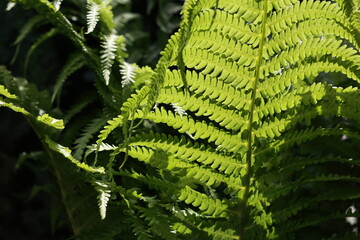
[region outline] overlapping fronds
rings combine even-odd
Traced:
[[[55,87],[53,99],[58,95],[65,78],[87,63],[88,58],[98,76],[96,86],[106,105],[104,112],[114,111],[106,116],[97,118],[88,124],[76,144],[74,157],[71,150],[46,136],[45,142],[48,147],[91,175],[90,181],[97,189],[101,219],[110,214],[110,193],[119,205],[128,209],[123,211],[131,228],[122,232],[127,239],[308,239],[315,229],[335,221],[346,238],[352,229],[344,226],[346,217],[357,217],[358,213],[346,213],[346,209],[360,199],[359,156],[349,154],[349,141],[353,146],[360,144],[359,130],[360,116],[360,27],[359,0],[322,1],[304,0],[190,0],[184,1],[180,30],[171,36],[154,70],[126,62],[125,36],[120,35],[123,24],[116,25],[111,9],[119,2],[87,0],[86,33],[101,39],[99,57],[87,46],[84,35],[76,30],[57,6],[46,0],[13,0],[35,9],[60,31],[70,38],[84,55],[71,58]],[[11,80],[4,80],[0,87],[0,104],[34,117],[36,121],[60,129],[62,122],[52,118],[47,114],[34,114],[34,110],[17,104],[20,98],[19,92],[12,92]],[[101,130],[95,145],[89,146],[85,155],[92,163],[107,167],[91,166],[80,160],[91,138],[110,117],[105,127]],[[24,30],[17,42],[21,41],[31,27],[40,21],[35,19]],[[72,109],[67,120],[86,106],[85,102]],[[328,74],[340,75],[342,80],[334,81]],[[338,239],[327,232],[323,239]],[[0,69],[0,78],[6,73]]]
[[[12,76],[10,72],[4,67],[0,65],[0,106],[9,108],[16,112],[18,112],[22,114],[30,120],[34,122],[34,124],[43,124],[54,130],[60,130],[64,128],[63,120],[54,118],[48,114],[44,112],[44,110],[37,107],[32,106],[28,106],[23,102],[27,102],[33,95],[38,95],[40,100],[42,93],[37,90],[34,86],[30,86],[25,80],[18,79]],[[19,92],[14,89],[20,88],[18,87],[22,87],[22,91]]]
[[[61,145],[55,142],[48,137],[46,135],[46,139],[45,140],[51,150],[52,150],[59,153],[60,154],[64,157],[68,159],[78,167],[90,172],[97,173],[104,173],[104,168],[102,167],[94,167],[90,166],[83,162],[81,162],[73,157],[72,155],[72,151],[68,148]]]
[[[342,142],[341,137],[352,132],[340,119],[359,123],[359,92],[360,72],[359,37],[354,8],[350,12],[346,0],[339,4],[328,1],[267,0],[255,1],[200,0],[196,1],[186,1],[182,13],[183,18],[179,32],[173,35],[164,51],[149,84],[128,99],[125,112],[115,119],[102,131],[99,142],[104,141],[117,126],[129,126],[129,122],[146,119],[172,130],[166,134],[157,134],[152,131],[133,136],[115,151],[122,151],[162,172],[160,178],[167,179],[168,174],[178,181],[180,196],[174,190],[172,195],[192,207],[200,207],[197,211],[202,216],[220,211],[219,219],[228,216],[228,211],[235,211],[239,216],[232,226],[238,233],[241,239],[245,236],[253,236],[259,229],[267,239],[277,238],[276,229],[281,232],[283,221],[324,201],[343,201],[360,198],[356,192],[343,196],[338,192],[315,195],[308,199],[295,199],[304,190],[307,184],[319,184],[320,190],[330,182],[340,183],[346,181],[357,185],[359,176],[320,172],[319,176],[296,177],[319,163],[320,159],[330,159],[325,156],[318,159],[304,154],[296,169],[276,175],[283,168],[297,159],[291,148],[302,149],[310,142],[320,138],[327,138]],[[318,76],[328,72],[341,73],[349,78],[348,89],[328,82],[317,80]],[[198,186],[209,186],[222,197],[213,199],[199,190]],[[282,211],[276,208],[287,197],[295,197],[287,209]],[[292,230],[297,231],[308,226],[318,225],[321,221],[304,220],[304,224]],[[326,126],[326,118],[340,118],[338,126]],[[180,175],[196,184],[185,187],[181,185]],[[324,222],[336,216],[324,213]],[[265,178],[264,169],[273,169]],[[233,235],[219,237],[219,239],[231,239]],[[293,235],[280,235],[288,239]],[[341,158],[341,154],[333,152],[336,156]],[[231,205],[223,204],[231,200]],[[154,183],[144,181],[150,186]],[[218,188],[222,184],[227,187]]]
[[[78,159],[82,159],[83,155],[84,152],[87,145],[95,133],[97,133],[106,122],[106,118],[102,117],[98,117],[100,118],[96,118],[85,127],[81,135],[78,139],[75,140],[75,150],[74,157]]]
[[[55,26],[78,46],[82,50],[89,56],[91,60],[93,60],[93,56],[90,49],[84,44],[84,36],[79,33],[75,30],[70,22],[61,12],[56,9],[52,3],[46,0],[37,0],[33,1],[23,0],[15,0],[12,2],[20,3],[28,7],[35,9],[39,14],[47,19],[51,23]]]

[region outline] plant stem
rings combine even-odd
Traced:
[[[247,149],[246,158],[246,166],[247,172],[244,180],[244,184],[245,188],[242,199],[240,209],[240,219],[239,240],[243,240],[245,237],[245,229],[247,217],[247,212],[249,195],[251,183],[252,174],[253,174],[252,170],[253,138],[253,124],[255,104],[256,97],[257,91],[257,86],[259,81],[260,67],[262,63],[263,49],[264,45],[266,41],[265,38],[266,24],[267,16],[268,0],[264,0],[262,24],[261,33],[261,40],[259,44],[259,52],[257,58],[254,81],[253,86],[251,99],[249,113],[249,120],[247,129],[248,131]]]

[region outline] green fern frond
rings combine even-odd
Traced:
[[[215,217],[223,217],[227,216],[226,209],[228,208],[227,203],[218,199],[213,199],[208,196],[193,189],[187,186],[185,188],[181,190],[180,195],[178,198],[180,201],[184,201],[185,203],[193,205],[194,207],[198,207],[202,212],[202,214]]]
[[[130,223],[129,225],[131,226],[134,236],[137,236],[136,240],[150,240],[152,236],[147,226],[142,219],[140,219],[136,216],[134,216],[133,212],[129,215],[132,217],[129,217],[128,222]]]
[[[132,226],[130,230],[118,230],[130,239],[186,239],[295,239],[295,235],[305,228],[318,226],[328,221],[347,216],[339,208],[332,212],[324,209],[323,217],[313,220],[311,211],[320,205],[332,202],[347,204],[360,198],[356,170],[360,164],[358,158],[351,162],[345,149],[331,148],[337,144],[341,147],[351,141],[356,145],[359,138],[357,125],[360,121],[360,54],[358,1],[268,0],[189,0],[184,3],[180,28],[169,40],[155,69],[141,68],[126,62],[125,38],[116,34],[133,15],[123,15],[119,24],[114,20],[113,7],[131,2],[87,0],[86,34],[93,33],[98,24],[101,41],[100,59],[94,55],[83,37],[59,10],[59,1],[51,2],[44,0],[15,0],[38,11],[61,32],[68,36],[86,54],[71,58],[58,78],[52,98],[56,98],[66,78],[75,71],[86,64],[92,67],[98,75],[95,85],[105,104],[104,116],[89,123],[76,143],[74,157],[70,149],[46,137],[47,146],[80,168],[93,173],[105,173],[105,168],[91,166],[79,161],[92,137],[109,118],[107,125],[101,130],[95,145],[89,145],[84,157],[95,152],[102,165],[108,163],[106,173],[116,186],[102,180],[91,179],[97,189],[101,219],[112,212],[106,210],[111,194],[118,193],[124,201],[118,201],[118,206],[129,208],[123,212],[130,219],[123,221]],[[22,103],[27,98],[13,91],[9,79],[0,85],[0,104],[57,129],[63,128],[62,122],[52,118],[35,107],[39,113]],[[68,122],[78,110],[83,114],[88,101],[74,106],[64,118]],[[322,139],[330,139],[328,150],[310,151],[312,144],[321,144]],[[327,73],[342,75],[342,82],[326,78]],[[332,166],[343,166],[342,171],[327,172]],[[75,125],[72,133],[64,132],[65,138],[79,133]],[[308,186],[319,191],[308,193]],[[111,81],[120,75],[122,82]],[[316,176],[312,173],[318,168],[322,169]],[[82,126],[84,118],[75,123]],[[123,103],[131,91],[135,92]],[[111,72],[119,67],[120,73]]]
[[[128,101],[124,103],[122,109],[121,108],[122,114],[123,115],[120,115],[111,120],[108,121],[108,125],[105,126],[103,130],[100,131],[100,135],[98,137],[97,143],[100,144],[106,139],[113,130],[121,126],[123,127],[124,131],[124,135],[127,136],[126,131],[127,133],[127,120],[133,118],[134,115],[137,109],[142,106],[145,105],[146,96],[148,95],[149,89],[147,86],[145,86],[139,90],[136,91],[136,94],[132,94]]]
[[[53,127],[57,129],[64,129],[64,125],[62,120],[55,119],[53,118],[47,114],[44,114],[40,116],[37,116],[36,120],[45,124]]]
[[[80,168],[90,172],[97,173],[104,173],[105,171],[103,167],[92,167],[83,162],[81,162],[76,159],[72,156],[72,151],[68,148],[61,145],[57,143],[52,140],[47,136],[46,135],[45,141],[48,145],[50,149],[60,154],[64,157],[68,159],[74,164]]]
[[[162,213],[157,209],[149,208],[138,208],[141,214],[139,218],[143,218],[145,222],[147,222],[150,231],[154,234],[154,233],[162,239],[169,240],[180,240],[172,230],[170,225],[169,224],[169,217]]]
[[[99,117],[92,120],[83,130],[81,136],[77,139],[76,139],[74,143],[75,145],[75,150],[74,157],[77,159],[82,159],[83,155],[84,152],[87,145],[95,133],[97,133],[102,127],[105,124],[107,119],[103,117]]]
[[[222,225],[218,226],[216,225],[218,224],[214,223],[209,226],[205,226],[200,228],[207,233],[209,238],[219,240],[225,240],[238,239],[238,237],[236,235],[235,231],[230,228],[226,229],[226,227],[220,226]]]
[[[123,116],[119,116],[113,119],[108,121],[108,125],[105,126],[103,130],[101,130],[100,134],[97,141],[98,145],[99,145],[105,140],[106,140],[110,133],[115,129],[123,124]]]
[[[100,10],[100,18],[102,22],[107,29],[109,31],[113,30],[115,26],[114,17],[114,15],[112,11],[112,7],[110,4],[111,1],[102,1],[102,6]]]
[[[239,141],[239,135],[234,135],[226,132],[218,128],[211,124],[206,124],[205,122],[195,121],[191,116],[181,117],[170,111],[168,111],[163,108],[155,108],[155,111],[150,113],[146,115],[147,118],[157,123],[164,123],[176,129],[181,133],[190,134],[195,139],[208,139],[209,142],[213,142],[215,144],[221,149],[225,149],[228,151],[236,153],[241,149],[244,149],[246,145],[246,141]],[[141,111],[138,111],[135,116],[137,118],[141,118],[145,117],[145,113]]]
[[[41,108],[42,106],[33,107],[26,104],[29,98],[37,99],[40,101],[42,93],[38,91],[35,87],[30,85],[24,80],[18,79],[12,76],[10,72],[4,67],[0,65],[0,107],[6,107],[12,109],[13,111],[21,113],[30,120],[32,120],[35,124],[39,123],[43,126],[47,126],[54,130],[60,130],[64,128],[63,120],[53,118],[42,109]],[[37,104],[41,104],[40,102]]]
[[[336,88],[329,84],[317,81],[314,77],[324,72],[337,72],[345,75],[357,84],[360,78],[359,65],[359,44],[353,22],[340,6],[330,1],[298,1],[294,0],[256,1],[245,0],[241,1],[201,1],[186,1],[183,9],[180,30],[171,37],[151,78],[150,89],[145,95],[133,95],[124,106],[131,108],[131,114],[125,112],[121,120],[109,126],[110,131],[121,126],[126,128],[138,119],[147,119],[158,124],[165,124],[172,129],[170,134],[143,133],[124,141],[117,151],[125,151],[125,145],[129,147],[128,155],[160,171],[166,170],[175,177],[182,168],[182,174],[195,183],[216,188],[221,184],[228,185],[221,192],[232,196],[240,216],[238,220],[239,237],[244,238],[245,232],[262,231],[270,240],[278,235],[272,228],[276,226],[277,212],[270,207],[285,196],[295,194],[303,185],[347,181],[356,184],[359,177],[337,174],[326,174],[315,177],[306,177],[275,187],[278,182],[285,181],[294,174],[308,166],[313,166],[322,162],[320,158],[316,161],[309,157],[295,166],[291,157],[291,148],[299,148],[309,142],[320,137],[342,136],[346,131],[341,124],[329,127],[317,123],[319,118],[340,117],[358,121],[358,90],[354,88]],[[334,199],[338,192],[317,197],[294,206],[293,212],[288,208],[289,218],[294,214],[305,210],[310,202],[314,204],[334,200],[358,199],[357,193]],[[203,201],[203,193],[192,187],[181,188],[179,200],[196,207]],[[276,171],[287,165],[292,166],[288,173],[281,173],[276,177]],[[231,239],[235,233],[231,228],[229,236],[219,234],[216,238]],[[157,185],[149,180],[143,180],[148,186]],[[267,175],[263,175],[265,167],[272,171]],[[149,103],[143,109],[140,99]],[[250,215],[251,219],[247,226],[244,219]],[[225,203],[222,212],[227,212],[229,206]],[[211,215],[211,210],[203,209]],[[240,175],[241,181],[235,182]]]
[[[38,123],[44,124],[52,129],[60,130],[64,128],[64,125],[62,120],[56,119],[52,117],[47,114],[45,114],[38,116],[33,115],[22,107],[18,106],[15,104],[11,102],[6,101],[6,99],[4,99],[0,98],[0,107],[6,107],[16,112],[21,113],[25,116],[34,121]]]
[[[84,39],[83,35],[77,32],[73,27],[70,21],[59,11],[52,5],[52,3],[46,0],[14,0],[13,2],[19,3],[27,7],[33,8],[35,10],[42,16],[44,17],[51,23],[61,32],[67,36],[71,40],[72,40],[77,47],[84,52],[84,54],[88,56],[90,61],[95,61],[95,56],[92,51],[88,46],[84,44]]]
[[[190,180],[202,185],[206,186],[217,187],[222,184],[226,185],[224,192],[231,195],[236,195],[244,190],[241,179],[233,176],[225,176],[209,169],[199,167],[197,164],[187,162],[185,158],[181,159],[169,156],[161,149],[152,150],[152,149],[143,147],[135,146],[130,145],[128,152],[129,155],[154,167],[161,169],[165,169],[176,172],[176,169],[180,168],[184,170],[178,173],[181,177],[185,177],[185,184],[187,184],[186,180]],[[180,183],[177,184],[181,185]]]
[[[239,162],[237,158],[233,156],[226,154],[219,153],[213,150],[201,145],[194,143],[182,135],[181,138],[174,136],[162,134],[158,134],[151,132],[147,134],[142,134],[138,135],[131,139],[129,144],[134,147],[139,146],[144,146],[148,147],[152,149],[160,149],[165,152],[170,153],[175,157],[191,162],[195,161],[210,167],[211,168],[223,172],[228,175],[234,174],[235,178],[239,174],[244,173],[243,171],[245,167],[244,163]]]
[[[9,99],[13,99],[11,100],[17,99],[17,96],[13,94],[10,93],[7,88],[6,88],[2,85],[0,85],[0,94]]]

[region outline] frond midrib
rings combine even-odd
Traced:
[[[263,61],[263,57],[264,45],[266,41],[267,19],[267,14],[268,0],[264,0],[263,4],[261,33],[259,48],[259,51],[255,68],[255,75],[252,90],[252,94],[249,111],[249,121],[247,130],[248,130],[247,150],[246,155],[246,165],[247,173],[244,180],[244,184],[245,190],[242,199],[242,205],[240,209],[240,215],[241,213],[240,222],[239,240],[241,240],[244,238],[245,228],[245,223],[246,213],[248,205],[249,194],[251,183],[252,176],[253,146],[253,123],[254,125],[253,118],[254,120],[255,103],[257,92],[257,86],[259,81],[260,75],[261,66]]]

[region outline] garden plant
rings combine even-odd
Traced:
[[[22,59],[26,75],[14,76],[5,65],[0,67],[0,105],[24,115],[41,143],[42,151],[27,157],[37,159],[48,166],[53,178],[73,239],[168,239],[192,239],[196,240],[215,239],[261,240],[322,239],[359,239],[357,221],[360,196],[360,0],[317,1],[309,0],[222,0],[142,1],[139,6],[151,8],[158,5],[157,28],[140,28],[143,17],[133,12],[135,0],[13,0],[8,2],[8,9],[23,7],[35,13],[24,25],[14,44],[19,46],[34,31],[42,32]],[[60,39],[64,42],[56,47],[71,49],[58,71],[51,71],[45,84],[39,86],[26,79],[37,62],[33,55],[42,50],[44,55],[51,54],[52,48],[44,49],[45,44],[52,39]],[[177,27],[176,15],[180,11],[181,21]],[[149,34],[154,38],[151,44],[146,39]]]

